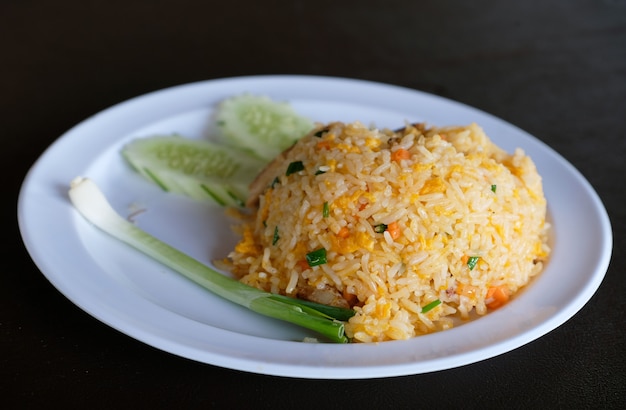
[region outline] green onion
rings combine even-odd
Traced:
[[[493,184],[491,186],[491,191],[495,193],[497,188],[497,185]]]
[[[344,321],[354,314],[352,310],[323,305],[262,291],[226,276],[152,236],[118,214],[111,206],[96,184],[91,179],[78,177],[71,182],[69,197],[75,208],[90,222],[96,227],[169,267],[194,282],[219,296],[245,307],[255,312],[277,319],[286,321],[315,331],[335,342],[345,343],[349,341],[344,332]]]
[[[374,231],[377,233],[382,233],[386,231],[388,227],[386,224],[379,224],[374,226]]]
[[[328,129],[324,128],[324,129],[318,131],[314,133],[314,136],[318,138],[321,138],[324,133],[328,132]]]
[[[421,313],[426,313],[436,307],[442,303],[438,298],[437,300],[433,301],[422,307]]]
[[[473,256],[468,258],[467,265],[470,270],[473,270],[475,267],[477,263],[480,258],[479,256]]]
[[[307,254],[306,257],[307,262],[310,267],[312,267],[320,265],[327,263],[326,250],[325,248],[321,248]]]
[[[324,202],[323,206],[323,210],[322,213],[324,218],[326,218],[330,216],[330,208],[328,202]]]
[[[280,238],[279,234],[278,233],[278,226],[276,226],[274,231],[273,236],[272,245],[276,245],[276,244]]]
[[[304,170],[304,166],[302,161],[294,161],[289,164],[287,169],[286,172],[286,176],[288,176],[294,173]]]
[[[277,177],[275,177],[272,182],[270,186],[272,188],[274,188],[276,184],[280,183],[279,182],[279,178]]]
[[[320,175],[325,173],[328,172],[320,169],[319,169],[315,172],[315,175]]]

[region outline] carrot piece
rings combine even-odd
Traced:
[[[403,148],[400,148],[391,153],[391,160],[398,162],[401,160],[410,158],[410,154],[409,151]]]
[[[400,228],[397,222],[391,222],[391,223],[387,225],[387,230],[389,233],[392,239],[394,239],[394,240],[399,238],[401,234]]]
[[[331,146],[330,141],[324,140],[320,141],[316,144],[316,145],[318,149],[322,149],[324,148],[328,150],[330,150]]]
[[[507,303],[509,299],[510,295],[509,289],[505,286],[495,286],[489,288],[487,292],[486,299],[486,304],[488,308],[492,309],[496,309]]]
[[[467,255],[463,255],[461,258],[461,260],[463,264],[463,265],[467,265],[468,259],[469,261],[469,256]]]
[[[310,267],[306,259],[302,259],[297,262],[297,266],[303,271],[310,269]]]
[[[342,294],[343,298],[347,301],[350,306],[354,306],[357,302],[357,296],[353,294],[348,292],[346,288],[342,292]]]
[[[336,235],[341,238],[347,238],[350,234],[350,232],[348,228],[344,226],[345,227],[340,228],[340,229]]]

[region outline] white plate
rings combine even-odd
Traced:
[[[570,319],[592,296],[605,276],[612,250],[612,231],[607,213],[593,188],[574,167],[543,143],[519,129],[482,111],[439,97],[404,88],[350,79],[301,76],[253,76],[207,81],[174,87],[144,95],[111,107],[77,125],[52,144],[30,170],[19,193],[18,218],[23,240],[35,263],[56,288],[79,307],[106,324],[149,345],[180,356],[218,366],[263,374],[303,378],[350,379],[394,376],[430,372],[472,363],[510,351],[543,335]],[[89,225],[70,205],[67,194],[69,182],[76,176],[90,177],[98,184],[119,212],[127,215],[140,208],[148,210],[135,218],[141,227],[204,262],[225,256],[236,241],[221,208],[160,191],[129,169],[119,155],[120,146],[134,138],[159,133],[177,132],[191,138],[205,138],[210,130],[212,109],[221,99],[244,92],[264,94],[278,100],[288,100],[296,110],[318,121],[361,121],[383,127],[397,127],[407,121],[425,121],[432,125],[479,123],[496,143],[509,151],[521,146],[535,161],[544,180],[550,218],[554,228],[553,254],[543,274],[507,306],[475,321],[447,331],[408,340],[373,344],[300,343],[305,336],[314,336],[294,326],[258,315],[222,300]]]

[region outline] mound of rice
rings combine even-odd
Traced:
[[[547,241],[546,204],[541,179],[532,160],[519,148],[511,156],[492,143],[477,124],[460,127],[426,128],[424,124],[411,124],[398,131],[374,129],[358,122],[347,124],[337,122],[319,126],[275,160],[255,182],[260,192],[252,198],[253,212],[237,229],[241,234],[241,240],[229,256],[232,272],[243,282],[267,291],[339,306],[352,306],[357,314],[346,324],[346,334],[355,342],[373,342],[403,339],[451,328],[458,320],[484,314],[500,306],[541,271],[550,251]]]

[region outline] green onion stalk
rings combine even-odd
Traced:
[[[95,183],[89,178],[77,177],[71,183],[69,193],[70,199],[76,209],[90,222],[98,228],[178,272],[187,278],[217,295],[260,314],[295,324],[314,331],[337,343],[345,343],[350,341],[345,334],[344,322],[354,315],[354,310],[324,305],[270,293],[244,284],[219,272],[152,236],[121,216],[113,209],[104,195]]]

